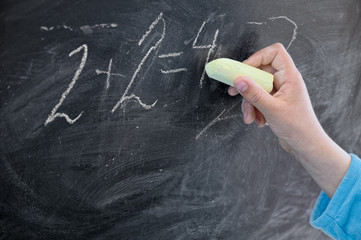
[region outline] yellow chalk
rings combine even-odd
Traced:
[[[273,82],[274,78],[272,74],[259,69],[240,62],[231,59],[225,58],[219,58],[208,63],[205,67],[206,72],[209,77],[234,87],[233,82],[237,77],[246,76],[252,79],[256,82],[268,92],[271,92],[273,88]]]

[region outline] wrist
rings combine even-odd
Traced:
[[[326,194],[331,198],[336,191],[343,178],[347,171],[351,162],[351,156],[346,152],[331,139],[323,130],[314,134],[313,139],[309,141],[309,147],[306,149],[295,151],[296,159],[302,164],[305,169]]]

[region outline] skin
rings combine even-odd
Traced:
[[[351,157],[326,134],[318,120],[313,110],[306,86],[301,75],[295,65],[292,59],[282,44],[276,43],[255,53],[246,60],[242,62],[274,74],[274,90],[269,94],[255,82],[251,79],[246,77],[239,77],[234,82],[234,87],[230,87],[228,92],[231,96],[235,96],[240,93],[243,97],[242,107],[244,123],[249,124],[256,121],[259,127],[263,127],[267,123],[273,132],[278,138],[281,146],[288,152],[292,154],[302,165],[324,192],[331,198],[334,194],[348,169],[351,162]]]

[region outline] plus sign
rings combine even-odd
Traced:
[[[108,89],[110,85],[110,76],[118,76],[125,77],[124,75],[116,73],[111,73],[112,63],[112,59],[110,59],[108,67],[108,70],[106,71],[102,71],[98,69],[96,69],[96,74],[98,75],[102,74],[106,74],[107,75],[106,82],[106,89]]]

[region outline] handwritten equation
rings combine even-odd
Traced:
[[[151,103],[147,103],[142,100],[140,96],[135,95],[131,90],[138,75],[146,61],[153,52],[157,52],[165,38],[167,27],[162,11],[155,20],[151,24],[146,32],[142,36],[138,42],[138,46],[141,46],[145,40],[158,24],[160,24],[162,31],[158,40],[148,50],[143,57],[133,73],[125,90],[111,110],[113,114],[115,111],[124,107],[127,101],[136,101],[140,106],[146,110],[152,109],[157,103],[158,99]],[[87,44],[83,44],[69,53],[69,58],[76,54],[83,54],[79,65],[72,79],[67,88],[62,94],[58,103],[53,108],[45,121],[44,125],[46,126],[52,122],[57,118],[64,118],[69,124],[73,124],[82,117],[84,111],[81,111],[75,118],[71,118],[68,114],[62,112],[58,112],[59,108],[70,93],[80,76],[86,64],[88,56],[88,48]],[[206,45],[199,45],[198,40],[208,21],[204,21],[200,27],[192,44],[192,49],[204,50],[208,51],[204,64],[204,67],[209,62],[211,54],[214,52],[216,47],[219,33],[219,29],[215,30],[212,41],[211,41]],[[110,59],[107,69],[96,69],[95,73],[100,76],[105,75],[105,89],[108,90],[111,84],[110,79],[113,77],[118,77],[125,78],[126,76],[120,73],[112,72],[113,60]],[[285,16],[267,18],[271,20],[283,19],[293,24],[294,28],[292,38],[286,48],[288,49],[296,38],[298,28],[296,23],[292,20]],[[231,117],[220,117],[231,109],[224,109],[221,113],[206,126],[196,137],[197,140],[207,129],[220,120],[230,119]],[[97,28],[116,28],[118,25],[114,23],[110,24],[99,24],[92,26],[84,26],[80,27],[81,31]],[[160,69],[160,73],[165,74],[175,74],[181,72],[185,72],[189,69],[183,66],[172,69]],[[159,59],[172,58],[181,58],[184,52],[171,52],[169,53],[164,53],[157,56]],[[51,27],[42,26],[39,28],[43,31],[52,31],[56,29],[63,29],[73,31],[72,27],[64,25],[60,26],[49,26]],[[204,84],[205,72],[205,68],[203,67],[202,73],[199,80],[199,87],[202,88]],[[268,22],[247,22],[247,24],[262,25]],[[239,117],[239,115],[232,117]]]

